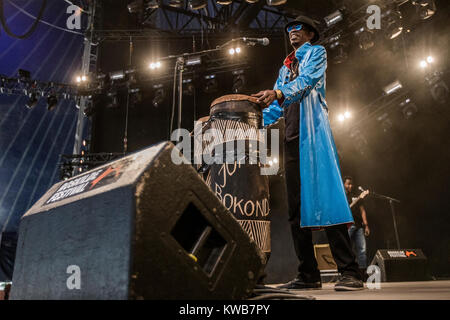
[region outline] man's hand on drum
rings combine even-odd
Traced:
[[[252,95],[252,97],[254,97],[258,98],[258,102],[264,104],[265,107],[268,107],[277,97],[276,91],[274,90],[264,90]]]

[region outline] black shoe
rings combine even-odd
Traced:
[[[342,275],[338,280],[334,287],[336,291],[351,291],[360,290],[364,289],[364,283],[360,280],[352,276],[346,275]]]
[[[294,279],[289,282],[278,286],[275,288],[292,290],[309,289],[321,289],[322,287],[321,281],[310,282],[306,282],[301,279],[297,278]]]

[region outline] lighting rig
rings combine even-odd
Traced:
[[[29,72],[25,70],[19,70],[19,75],[17,78],[13,78],[2,75],[0,75],[0,94],[11,95],[20,95],[28,97],[28,101],[26,103],[26,107],[30,109],[34,108],[36,106],[40,99],[46,99],[47,105],[47,109],[50,111],[54,109],[57,105],[58,101],[76,99],[77,91],[75,86],[53,82],[44,82],[36,80],[32,80]]]

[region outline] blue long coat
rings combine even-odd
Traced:
[[[300,103],[300,144],[299,148],[300,156],[301,202],[301,227],[322,227],[339,224],[353,223],[352,215],[348,205],[342,180],[337,153],[328,118],[328,110],[325,98],[325,73],[327,66],[327,56],[325,47],[306,43],[295,51],[295,56],[299,62],[299,77],[289,82],[290,70],[285,64],[281,68],[274,89],[281,90],[285,99],[281,107],[277,99],[267,108],[263,110],[264,120],[264,125],[269,125],[283,116],[283,108],[287,108],[295,102]]]

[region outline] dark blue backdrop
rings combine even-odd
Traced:
[[[58,160],[61,153],[72,153],[77,116],[76,103],[72,100],[59,101],[56,109],[47,111],[45,98],[41,98],[37,106],[30,110],[25,107],[28,98],[24,96],[0,94],[0,231],[16,231],[21,217],[46,191],[50,186],[59,180]],[[69,16],[66,11],[69,4],[62,0],[48,0],[44,15],[35,32],[27,39],[21,40],[10,37],[2,30],[0,36],[0,74],[15,78],[19,69],[30,70],[32,79],[68,83],[73,82],[73,78],[81,68],[81,59],[83,48],[83,37],[77,33],[61,30],[66,28],[66,22]],[[31,25],[34,20],[31,16],[36,16],[42,2],[34,0],[4,0],[5,14],[10,29],[17,34],[23,34]]]

